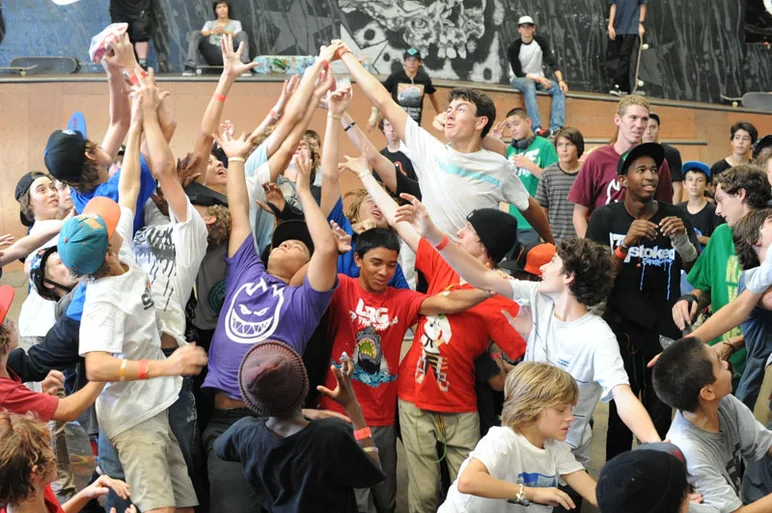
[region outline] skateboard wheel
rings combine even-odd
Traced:
[[[26,70],[21,70],[20,73],[21,76],[23,77],[27,75],[27,74]]]
[[[640,80],[639,79],[637,83],[638,87],[643,87],[645,85],[644,81]]]
[[[737,101],[733,101],[732,104],[732,105],[734,108],[738,107],[738,103]]]
[[[203,71],[202,69],[198,68],[196,70],[196,74],[198,75],[202,75]]]
[[[649,48],[649,44],[644,43],[642,46],[643,51],[644,50],[648,50]]]

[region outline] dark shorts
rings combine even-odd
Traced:
[[[110,10],[111,23],[120,23],[124,22],[129,24],[128,31],[129,37],[132,43],[149,41],[151,34],[151,27],[150,10],[145,10],[134,13],[130,13],[118,10]]]

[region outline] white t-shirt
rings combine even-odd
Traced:
[[[572,455],[570,447],[564,442],[553,440],[546,440],[543,450],[531,444],[525,437],[508,427],[498,426],[491,428],[481,440],[460,467],[459,476],[463,473],[470,460],[474,458],[483,463],[492,477],[505,481],[530,487],[557,487],[561,476],[584,470],[583,466]],[[552,513],[552,506],[533,503],[528,507],[512,504],[502,499],[489,499],[461,493],[457,487],[458,478],[449,488],[446,500],[439,509],[437,513]]]
[[[541,46],[533,39],[530,44],[522,43],[521,45],[518,58],[521,64],[521,68],[524,74],[528,74],[535,75],[539,77],[544,77],[543,66],[543,52]]]
[[[135,234],[133,250],[137,263],[148,276],[150,280],[152,297],[156,307],[159,331],[175,337],[180,345],[187,343],[185,339],[185,307],[190,296],[198,271],[207,249],[208,233],[206,225],[198,212],[187,199],[187,221],[183,223],[178,221],[170,210],[171,223],[147,226]]]
[[[503,202],[515,205],[519,210],[526,210],[529,205],[529,194],[517,176],[517,171],[513,164],[500,154],[484,149],[471,153],[459,153],[437,139],[419,126],[410,116],[406,116],[405,137],[404,142],[411,160],[417,164],[414,168],[421,186],[423,202],[436,225],[444,232],[452,236],[465,225],[467,215],[477,208],[499,208],[499,204]]]
[[[122,207],[120,220],[115,230],[123,237],[123,244],[119,252],[119,260],[130,267],[124,274],[97,279],[88,285],[80,329],[79,355],[84,356],[90,352],[107,352],[119,358],[129,360],[164,360],[157,323],[156,310],[147,275],[136,263],[132,250],[132,237],[134,213],[129,209]],[[111,439],[123,432],[164,411],[177,400],[182,383],[182,377],[159,377],[146,380],[108,383],[95,403],[100,426]]]
[[[56,322],[55,312],[56,302],[42,298],[37,292],[31,282],[28,283],[28,295],[22,304],[18,319],[18,332],[20,337],[45,337],[49,330],[53,327]],[[46,248],[54,246],[58,243],[58,235],[52,238],[27,256],[26,260],[28,260],[40,249]],[[31,236],[41,229],[41,224],[48,221],[37,221],[32,227],[29,233]]]
[[[554,314],[554,303],[549,297],[538,292],[538,283],[510,279],[514,300],[527,299],[530,303],[533,327],[527,341],[525,361],[548,362],[566,371],[576,380],[579,390],[579,400],[573,410],[574,418],[567,439],[577,460],[586,466],[589,462],[589,449],[592,432],[589,423],[598,400],[608,403],[612,398],[612,391],[617,385],[630,385],[615,335],[602,318],[589,312],[576,321],[566,322],[559,320]]]

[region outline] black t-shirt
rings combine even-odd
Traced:
[[[419,68],[415,77],[411,80],[403,69],[393,73],[387,78],[383,85],[391,94],[394,101],[398,104],[420,125],[422,116],[423,100],[425,94],[432,94],[436,92],[431,80],[428,75]]]
[[[716,215],[716,206],[708,202],[700,211],[695,214],[691,214],[687,208],[688,202],[684,202],[677,205],[683,211],[685,219],[689,220],[697,233],[703,236],[710,237],[715,229],[721,224],[725,222],[720,216]]]
[[[710,169],[711,176],[711,180],[715,183],[716,181],[716,177],[733,166],[726,161],[726,159],[721,159],[712,165]]]
[[[151,0],[111,0],[109,9],[111,13],[138,14],[143,11],[149,11],[151,7]]]
[[[682,164],[682,159],[678,149],[668,144],[662,144],[664,150],[665,158],[667,161],[670,168],[671,178],[671,182],[683,181]]]
[[[395,164],[396,174],[397,190],[395,194],[398,196],[403,193],[407,193],[416,197],[420,200],[422,197],[420,188],[416,174],[411,161],[402,151],[391,152],[385,147],[380,153]],[[382,181],[376,172],[372,173],[378,181]]]
[[[627,257],[622,265],[607,303],[605,318],[612,327],[621,323],[632,323],[640,333],[659,334],[675,339],[680,338],[681,333],[673,322],[671,308],[680,295],[680,278],[683,262],[673,247],[670,238],[658,233],[656,240],[642,239],[637,245],[630,248]],[[591,217],[587,232],[587,238],[611,247],[612,252],[625,237],[634,219],[627,211],[623,202],[617,202],[597,209]],[[665,217],[675,216],[683,219],[690,241],[697,246],[697,240],[691,224],[678,207],[659,202],[657,213],[649,220],[657,225]],[[646,354],[653,356],[661,352],[658,336],[640,337],[649,341],[648,347],[641,347]]]
[[[235,423],[215,441],[214,452],[220,458],[227,461],[238,461],[242,463],[244,475],[265,509],[274,513],[317,512],[321,513],[334,512],[356,513],[358,510],[353,488],[369,488],[383,481],[385,475],[355,441],[351,426],[338,419],[332,418],[312,421],[300,431],[285,438],[279,438],[266,427],[264,419],[245,417]]]

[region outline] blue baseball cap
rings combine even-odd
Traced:
[[[708,179],[710,179],[710,169],[708,165],[702,162],[698,161],[688,161],[682,164],[682,174],[685,175],[689,171],[696,171],[705,174]]]
[[[83,275],[92,274],[101,266],[105,259],[108,249],[110,239],[113,235],[121,215],[120,206],[111,199],[104,197],[96,197],[89,201],[82,214],[66,221],[62,228],[58,242],[58,252],[63,263],[70,271]]]

